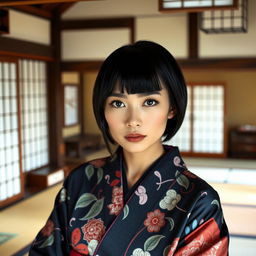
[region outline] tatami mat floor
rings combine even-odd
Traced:
[[[53,206],[54,200],[57,193],[61,186],[62,185],[58,184],[38,194],[8,208],[0,212],[0,232],[8,233],[17,234],[15,237],[0,245],[0,256],[8,256],[12,255],[32,242],[34,238],[37,233],[45,223]]]
[[[226,163],[218,166],[219,162],[215,160],[217,164],[214,167],[213,162],[207,162],[191,159],[185,159],[187,164],[193,172],[210,182],[215,189],[219,192],[223,207],[225,218],[231,234],[230,247],[230,256],[256,256],[256,186],[250,182],[256,182],[256,161],[250,162],[251,166],[245,165],[240,166]],[[58,184],[38,194],[0,212],[0,232],[15,234],[17,235],[0,246],[0,256],[6,256],[13,255],[18,251],[28,245],[34,238],[39,229],[43,226],[52,208],[54,199],[61,186],[62,185]],[[240,184],[231,183],[231,179],[238,180]],[[236,179],[230,173],[235,170],[234,175],[237,173]],[[247,179],[250,184],[244,184]],[[233,177],[229,180],[228,177]],[[226,168],[227,170],[222,170]]]

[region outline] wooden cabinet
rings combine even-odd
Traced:
[[[100,148],[101,140],[101,136],[97,134],[81,134],[66,138],[65,141],[66,152],[66,156],[72,157],[83,157],[83,150],[87,148],[98,149]]]
[[[229,149],[230,157],[239,158],[255,158],[256,160],[256,130],[254,131],[244,131],[236,129],[232,130],[231,129],[230,136]]]

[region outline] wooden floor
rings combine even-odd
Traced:
[[[256,186],[240,184],[218,183],[209,181],[213,187],[217,190],[220,196],[224,212],[224,215],[231,235],[230,252],[230,256],[256,256]],[[12,255],[24,247],[31,243],[39,229],[43,226],[52,208],[55,196],[60,188],[60,183],[38,194],[8,208],[0,212],[0,232],[17,234],[15,237],[0,245],[0,255],[7,256]],[[200,166],[205,166],[198,161],[195,163]],[[194,169],[195,165],[190,163]],[[255,174],[256,172],[256,164],[255,166]]]

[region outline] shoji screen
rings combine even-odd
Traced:
[[[193,152],[206,153],[219,154],[223,153],[224,147],[224,87],[220,85],[210,85],[204,86],[200,85],[198,86],[194,86],[193,95],[193,114],[194,118],[193,123]]]
[[[18,108],[17,73],[17,63],[9,61],[5,61],[0,59],[0,207],[4,201],[9,200],[9,201],[22,195],[23,190],[22,187],[22,177],[20,161],[19,132]]]
[[[189,155],[205,155],[209,156],[214,155],[223,156],[226,154],[225,149],[225,125],[224,121],[225,109],[225,89],[223,84],[190,84],[188,87],[188,103],[186,115],[182,126],[178,132],[167,144],[178,146],[183,153]]]
[[[22,147],[23,169],[26,172],[46,165],[49,163],[48,148],[48,134],[47,111],[46,65],[43,61],[29,60],[23,60],[19,62],[20,74],[20,95],[21,99],[22,121]]]

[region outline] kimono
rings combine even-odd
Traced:
[[[210,185],[188,170],[181,157],[177,147],[165,147],[165,154],[155,161],[135,184],[129,189],[127,183],[122,150],[118,150],[114,156],[85,163],[73,170],[65,180],[62,188],[56,198],[54,208],[46,224],[38,234],[31,247],[29,255],[65,255],[76,256],[80,255],[101,256],[174,256],[210,255],[223,256],[228,255],[229,233],[223,215],[218,194]]]

